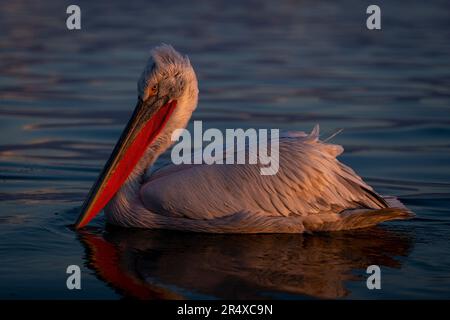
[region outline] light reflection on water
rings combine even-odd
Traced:
[[[415,0],[407,7],[382,1],[383,32],[364,31],[364,5],[358,1],[331,2],[286,1],[256,5],[252,0],[230,6],[226,1],[208,2],[193,6],[181,1],[170,1],[103,4],[80,1],[83,14],[82,31],[69,33],[65,28],[65,9],[69,3],[59,2],[41,4],[16,1],[0,5],[0,128],[0,277],[2,298],[113,298],[131,294],[100,273],[88,251],[90,238],[115,246],[124,273],[147,281],[145,292],[173,297],[299,298],[312,297],[387,298],[450,298],[449,218],[450,194],[450,80],[448,2],[435,0],[432,6]],[[151,47],[162,42],[170,43],[189,55],[198,75],[200,88],[200,104],[193,118],[204,121],[204,127],[265,127],[307,131],[319,122],[325,136],[342,127],[345,131],[334,139],[347,150],[340,160],[350,165],[381,193],[397,195],[419,216],[416,220],[390,224],[356,233],[342,233],[317,236],[209,236],[151,232],[132,233],[122,230],[103,230],[103,218],[98,219],[92,232],[78,236],[65,227],[75,220],[80,205],[130,114],[136,98],[136,81]],[[382,292],[367,291],[362,277],[366,264],[382,265],[384,279]],[[83,291],[74,293],[65,289],[65,268],[70,264],[84,265]],[[140,264],[127,268],[129,258],[137,258]],[[182,263],[184,273],[176,273],[177,259]],[[323,265],[334,266],[327,274],[318,263],[319,259]],[[208,271],[217,277],[196,279]]]

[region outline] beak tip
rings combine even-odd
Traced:
[[[74,223],[76,224],[71,224],[67,225],[67,229],[68,228],[73,231],[77,231],[81,228],[80,227],[78,223]]]
[[[86,222],[85,215],[83,214],[79,216],[77,220],[72,226],[74,230],[78,230],[82,228],[87,224]]]
[[[86,223],[85,219],[79,219],[73,226],[74,229],[77,230],[78,230],[84,227],[85,225],[86,227],[87,221]]]

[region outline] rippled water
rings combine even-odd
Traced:
[[[450,59],[449,1],[411,1],[403,5],[381,1],[383,30],[369,32],[365,27],[365,10],[368,4],[356,1],[282,1],[271,4],[248,1],[237,3],[203,1],[194,6],[185,1],[129,2],[104,2],[78,1],[82,10],[82,31],[69,32],[65,26],[65,8],[72,3],[61,1],[38,3],[17,1],[0,4],[0,277],[0,298],[264,298],[450,298]],[[126,122],[136,101],[136,81],[151,47],[162,42],[169,43],[189,55],[198,75],[201,98],[194,119],[202,119],[206,128],[266,127],[309,131],[318,122],[325,137],[340,127],[345,131],[333,139],[346,148],[341,160],[352,167],[382,194],[396,195],[418,215],[414,220],[389,223],[367,230],[314,235],[202,235],[155,231],[130,231],[104,226],[103,218],[97,219],[88,230],[76,234],[67,227],[76,219],[80,206]],[[365,267],[376,263],[382,268],[382,291],[368,291],[365,285]],[[66,267],[71,264],[82,265],[82,291],[66,290]]]

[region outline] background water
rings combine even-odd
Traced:
[[[367,1],[275,1],[271,3],[248,1],[202,1],[195,5],[187,1],[107,1],[103,2],[77,1],[82,10],[82,30],[69,32],[65,25],[67,1],[1,1],[0,9],[0,298],[119,298],[124,297],[165,298],[280,298],[297,299],[316,297],[363,298],[450,298],[450,113],[450,26],[448,1],[377,1],[382,9],[382,31],[368,31],[365,27]],[[189,55],[199,78],[200,104],[193,118],[203,120],[206,127],[232,128],[243,127],[277,128],[309,131],[315,123],[320,123],[324,137],[339,128],[346,129],[333,140],[346,148],[341,160],[352,167],[382,194],[396,195],[418,215],[414,220],[388,223],[378,227],[359,231],[316,235],[197,235],[158,231],[131,231],[105,227],[103,217],[98,218],[87,231],[77,234],[66,227],[76,219],[80,206],[126,122],[136,102],[136,81],[152,47],[162,42],[169,43]],[[368,291],[365,284],[365,268],[372,263],[380,265],[382,272],[382,291]],[[66,290],[66,266],[77,263],[82,269],[82,291]]]

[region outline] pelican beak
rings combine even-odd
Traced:
[[[160,98],[154,96],[149,98],[145,101],[139,100],[133,114],[96,182],[92,187],[82,207],[81,212],[75,225],[76,229],[82,228],[92,220],[105,206],[113,197],[127,179],[142,156],[147,148],[155,139],[164,127],[176,106],[176,100],[171,101],[166,97]]]

